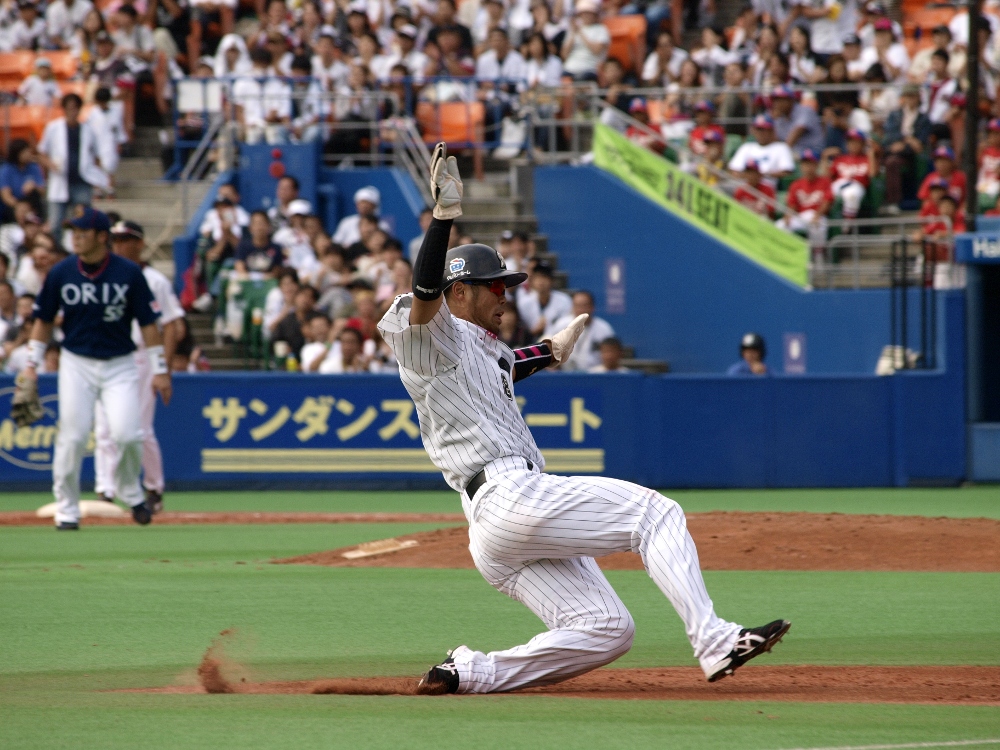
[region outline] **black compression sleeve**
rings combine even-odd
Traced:
[[[517,382],[529,376],[539,370],[548,367],[552,361],[551,349],[548,343],[543,342],[538,344],[513,350],[515,355],[514,371],[514,381]]]
[[[413,277],[414,296],[420,300],[433,301],[440,296],[448,243],[453,222],[453,219],[441,220],[434,217],[425,235],[418,255]]]

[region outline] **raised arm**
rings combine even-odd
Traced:
[[[463,186],[455,157],[447,157],[446,143],[437,143],[432,156],[430,171],[431,192],[435,202],[432,222],[426,233],[418,256],[413,278],[414,297],[409,319],[410,325],[424,325],[432,320],[440,308],[443,299],[441,289],[449,236],[454,219],[462,214],[461,201],[463,194]]]

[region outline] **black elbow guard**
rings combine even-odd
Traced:
[[[441,220],[434,218],[427,230],[418,255],[413,276],[413,293],[416,298],[425,301],[433,301],[440,296],[446,256],[453,220]]]

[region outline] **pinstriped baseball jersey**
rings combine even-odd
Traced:
[[[397,298],[378,325],[384,339],[392,349],[399,364],[401,379],[417,409],[423,443],[432,461],[442,472],[449,486],[461,493],[476,473],[488,463],[508,457],[526,458],[541,468],[545,462],[514,400],[512,368],[516,357],[509,347],[483,328],[453,316],[444,300],[434,318],[427,324],[414,326],[409,323],[413,295],[403,295]]]

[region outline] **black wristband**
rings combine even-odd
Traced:
[[[514,371],[514,381],[517,382],[544,368],[548,367],[552,362],[552,356],[550,347],[548,343],[543,342],[538,344],[513,350],[515,356]]]
[[[425,301],[432,301],[440,297],[445,262],[453,219],[444,220],[433,218],[424,237],[413,273],[413,293],[416,298]]]

